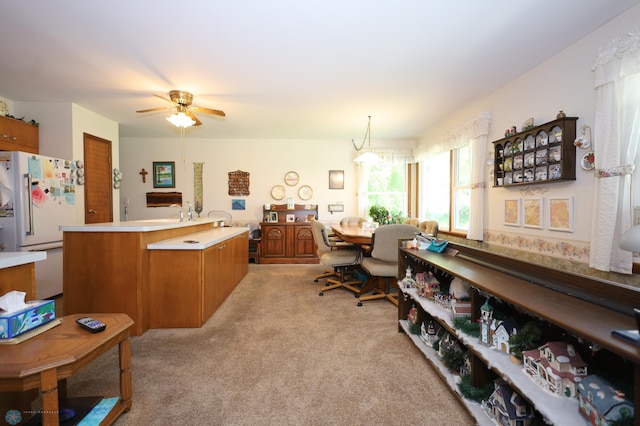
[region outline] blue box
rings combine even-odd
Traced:
[[[0,339],[8,339],[13,338],[49,322],[55,319],[55,305],[53,300],[39,300],[35,301],[26,302],[27,307],[21,310],[13,312],[6,312],[0,309]]]

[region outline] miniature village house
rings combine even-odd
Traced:
[[[524,370],[533,381],[544,389],[558,396],[564,396],[570,398],[577,398],[577,383],[587,376],[587,365],[582,359],[573,346],[564,342],[556,341],[558,342],[549,342],[536,349],[523,352]]]
[[[492,342],[492,346],[501,351],[508,354],[510,353],[510,347],[509,338],[513,335],[517,334],[520,330],[518,325],[515,320],[511,317],[510,317],[498,323],[500,324],[495,328],[496,329],[491,331],[492,335],[491,338]]]
[[[578,386],[579,413],[593,426],[610,425],[616,420],[626,415],[629,419],[634,417],[634,408],[632,402],[625,397],[624,393],[612,387],[609,383],[599,376],[595,375],[590,375],[582,379]]]
[[[498,380],[494,383],[495,389],[487,401],[483,401],[482,406],[486,414],[495,421],[497,425],[520,426],[526,426],[530,425],[535,417],[535,412],[525,399],[516,392],[502,380]]]

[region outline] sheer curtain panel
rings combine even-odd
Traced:
[[[632,195],[631,186],[640,134],[640,28],[636,28],[621,38],[613,40],[606,46],[600,49],[594,69],[595,73],[596,107],[594,129],[595,176],[594,201],[590,246],[590,267],[600,270],[630,274],[632,270],[632,253],[618,248],[620,236],[632,226]]]

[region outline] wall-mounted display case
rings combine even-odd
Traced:
[[[576,148],[573,143],[576,137],[576,125],[577,117],[564,117],[529,129],[494,142],[494,170],[493,185],[497,187],[519,185],[547,183],[561,181],[576,180]]]

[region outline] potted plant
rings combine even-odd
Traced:
[[[388,224],[390,220],[390,213],[388,209],[384,207],[375,205],[370,207],[369,212],[370,217],[376,222],[380,225]]]

